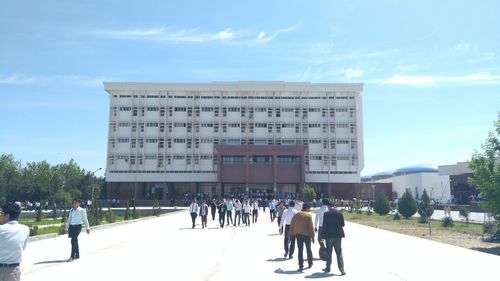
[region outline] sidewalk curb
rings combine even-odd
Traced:
[[[170,215],[179,211],[183,211],[185,209],[172,209],[174,210],[170,210],[166,213],[162,214],[159,216],[151,216],[135,219],[106,224],[94,226],[90,227],[92,231],[105,229],[127,224],[148,220]],[[28,238],[28,242],[34,242],[47,239],[54,238],[59,236],[66,235],[66,234],[51,233],[49,234],[48,234],[32,236]]]

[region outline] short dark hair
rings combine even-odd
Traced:
[[[76,198],[72,200],[74,201],[72,202],[76,202],[81,203],[81,200],[77,198]]]
[[[11,220],[15,220],[17,221],[21,213],[21,208],[18,204],[14,203],[8,203],[2,206],[2,212],[5,214],[9,214],[10,221]]]
[[[288,203],[289,207],[294,207],[295,206],[295,202],[293,201],[291,201]]]
[[[303,211],[311,208],[310,207],[307,203],[304,203],[302,207],[302,209]]]

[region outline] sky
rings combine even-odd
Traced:
[[[314,1],[189,1],[96,1],[8,1],[0,1],[0,154],[11,154],[22,163],[45,160],[53,164],[64,163],[73,158],[83,168],[90,171],[105,168],[109,96],[103,89],[102,81],[132,82],[286,81],[291,82],[364,83],[363,100],[364,154],[365,165],[362,176],[412,165],[441,165],[467,161],[475,151],[480,149],[500,111],[500,1],[438,1],[430,0],[408,1],[384,0],[378,1],[336,0]]]

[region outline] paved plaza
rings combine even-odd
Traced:
[[[65,262],[70,252],[70,240],[65,236],[30,242],[24,254],[22,266],[22,280],[157,280],[302,280],[312,278],[324,278],[340,280],[494,280],[498,275],[500,257],[436,242],[346,222],[346,237],[343,241],[343,248],[346,276],[340,276],[334,260],[331,274],[321,273],[325,263],[317,258],[319,244],[313,244],[314,266],[298,273],[297,249],[292,260],[283,259],[283,237],[279,235],[276,221],[272,224],[267,213],[260,212],[259,223],[248,226],[218,228],[218,221],[208,220],[208,229],[201,229],[200,219],[195,229],[191,229],[191,221],[187,209],[160,217],[93,231],[89,236],[82,232],[80,239],[81,259],[70,263]]]

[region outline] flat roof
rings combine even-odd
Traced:
[[[237,81],[235,82],[220,82],[198,83],[166,83],[132,82],[103,82],[104,90],[109,93],[113,91],[275,91],[298,92],[307,92],[316,91],[320,92],[331,91],[349,91],[362,92],[364,83],[321,83],[299,82],[269,81]]]

